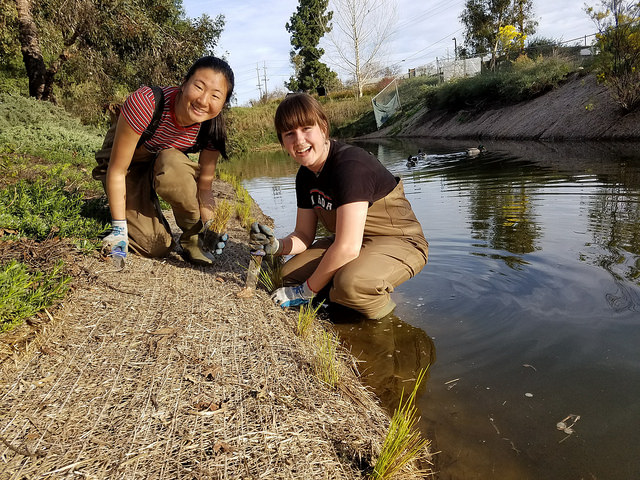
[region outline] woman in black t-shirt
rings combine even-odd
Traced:
[[[274,255],[294,255],[282,268],[286,287],[274,291],[272,300],[283,308],[307,303],[319,291],[328,286],[330,301],[357,310],[368,318],[382,318],[396,307],[390,295],[395,287],[418,273],[427,262],[428,243],[404,193],[402,182],[391,174],[374,156],[361,149],[328,138],[329,123],[319,103],[308,94],[291,94],[283,100],[276,111],[275,125],[281,145],[300,166],[296,179],[297,215],[295,231],[278,241],[268,227],[257,224],[252,225],[251,239],[253,247]],[[318,220],[332,233],[332,237],[316,239]]]

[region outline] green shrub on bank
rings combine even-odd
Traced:
[[[531,99],[554,88],[562,82],[575,68],[572,62],[558,57],[539,58],[535,60],[522,56],[504,71],[484,73],[473,77],[462,78],[438,85],[425,88],[424,98],[428,107],[432,109],[445,109],[449,111],[478,108],[486,105],[511,104]]]
[[[108,227],[98,219],[87,216],[87,206],[81,194],[77,191],[65,191],[64,183],[58,180],[29,182],[22,180],[17,183],[6,187],[0,191],[0,228],[18,231],[18,235],[40,240],[53,236],[69,238],[76,238],[97,239]]]
[[[92,166],[94,159],[94,152],[101,147],[105,131],[85,126],[77,119],[66,113],[64,109],[55,106],[49,102],[38,101],[32,98],[4,93],[0,95],[0,152],[26,154],[44,158],[51,163],[61,163],[70,162],[76,165]]]
[[[63,264],[59,262],[49,273],[37,272],[30,272],[24,264],[13,261],[5,265],[0,265],[0,332],[7,331],[38,312],[49,307],[63,298],[69,287],[70,277],[62,273]]]
[[[91,178],[90,172],[95,164],[94,152],[101,147],[105,131],[101,128],[88,127],[62,109],[50,103],[23,96],[0,93],[0,188],[24,178],[35,179],[48,179],[55,178],[95,196],[102,195],[101,185]]]
[[[235,107],[231,109],[227,117],[229,144],[229,149],[232,154],[236,155],[253,150],[257,150],[259,146],[279,144],[273,124],[274,114],[280,100],[275,100],[265,104],[261,103],[251,107]]]

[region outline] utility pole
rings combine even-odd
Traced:
[[[259,99],[262,99],[262,86],[260,77],[259,66],[257,62],[256,66],[257,76],[258,81],[257,86],[259,90]]]
[[[453,37],[454,47],[454,60],[457,60],[457,41],[455,37]]]
[[[263,67],[264,79],[265,95],[265,99],[267,99],[268,95],[267,81],[266,70],[266,62],[264,62]]]

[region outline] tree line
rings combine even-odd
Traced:
[[[37,99],[58,101],[70,110],[82,114],[83,105],[89,110],[104,102],[123,99],[126,94],[143,84],[177,84],[190,64],[200,56],[213,53],[225,25],[224,14],[188,19],[180,0],[0,0],[0,69],[7,71],[26,71],[29,94]],[[312,91],[331,90],[342,85],[336,69],[348,73],[357,95],[362,96],[363,87],[372,77],[398,75],[384,60],[385,46],[396,27],[398,0],[299,0],[297,8],[284,27],[291,36],[290,57],[293,73],[284,86],[293,91]],[[623,108],[629,110],[640,104],[640,2],[632,0],[600,0],[599,7],[585,7],[585,14],[590,16],[599,30],[596,48],[600,54],[596,62],[601,80],[609,85]],[[525,41],[532,45],[542,40],[530,40],[537,29],[533,0],[466,0],[459,17],[464,28],[464,42],[456,48],[455,56],[488,55],[490,70],[497,68],[499,61],[513,59],[525,52]]]
[[[395,0],[300,0],[297,10],[285,27],[291,35],[292,49],[290,53],[294,74],[286,85],[289,89],[309,91],[334,85],[338,76],[321,59],[325,51],[319,46],[322,38],[326,35],[325,43],[333,48],[329,56],[333,63],[349,73],[358,95],[362,97],[362,87],[368,79],[382,74],[395,75],[381,57],[384,52],[384,45],[394,31],[397,7]],[[481,55],[489,57],[488,70],[495,71],[500,61],[507,64],[521,55],[538,51],[546,45],[553,46],[555,40],[535,38],[526,43],[535,34],[538,24],[534,17],[534,0],[466,0],[459,17],[464,29],[464,43],[456,47],[455,58]],[[631,110],[640,105],[640,26],[639,19],[640,3],[636,0],[600,0],[598,7],[585,6],[584,11],[594,22],[599,31],[595,48],[599,54],[595,63],[600,79],[610,87],[617,102],[625,110]]]
[[[225,24],[223,14],[211,19],[207,14],[193,20],[186,17],[181,0],[38,0],[0,0],[0,65],[3,70],[26,71],[29,95],[42,100],[49,100],[72,108],[79,102],[87,102],[94,105],[122,97],[143,84],[162,84],[179,82],[194,59],[213,52]]]

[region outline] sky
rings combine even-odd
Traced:
[[[284,84],[294,72],[288,58],[291,49],[290,35],[286,30],[285,25],[296,11],[299,2],[295,0],[233,0],[224,2],[208,0],[182,0],[187,16],[193,18],[206,14],[214,18],[221,13],[225,18],[225,26],[215,50],[216,55],[225,57],[234,71],[236,84],[234,106],[245,106],[252,100],[257,100],[266,87],[270,93],[276,90],[285,91]],[[396,0],[398,4],[395,27],[387,45],[384,60],[390,65],[397,66],[400,73],[434,62],[437,57],[441,59],[454,54],[454,37],[458,46],[462,45],[464,29],[458,18],[464,8],[465,0],[433,0],[421,2],[414,0]],[[596,29],[594,22],[585,14],[585,0],[533,0],[534,17],[539,22],[535,36],[584,44],[584,36],[589,44]],[[331,60],[323,57],[323,61],[336,71],[331,64]],[[599,1],[586,2],[591,6],[599,6]]]

